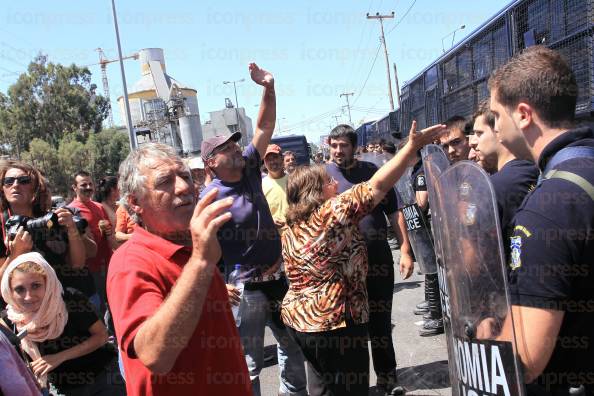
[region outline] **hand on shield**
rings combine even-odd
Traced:
[[[416,151],[420,149],[424,146],[433,142],[442,134],[446,131],[446,125],[442,124],[438,124],[424,129],[418,132],[417,131],[417,125],[416,120],[413,120],[411,127],[407,144],[411,145],[414,149]]]

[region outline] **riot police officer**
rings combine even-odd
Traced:
[[[570,387],[589,395],[594,392],[594,291],[593,287],[594,227],[594,131],[588,127],[577,127],[574,118],[578,93],[575,75],[560,54],[544,47],[536,46],[527,49],[497,70],[490,78],[491,110],[495,116],[495,128],[503,145],[518,157],[530,157],[535,161],[542,173],[537,187],[527,196],[514,218],[513,234],[510,240],[510,272],[509,279],[514,327],[509,319],[504,325],[503,333],[515,332],[519,354],[522,361],[529,394],[570,394]]]

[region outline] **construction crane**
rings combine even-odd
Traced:
[[[112,110],[109,90],[109,86],[106,69],[108,64],[119,61],[119,58],[110,60],[106,57],[104,52],[102,48],[97,48],[96,50],[99,54],[99,63],[91,64],[86,67],[100,65],[101,70],[102,80],[104,95],[107,100],[109,105],[108,110],[108,123],[110,128],[114,127],[113,113]],[[139,53],[132,53],[134,54],[121,58],[124,60],[128,59],[132,59],[139,60]]]

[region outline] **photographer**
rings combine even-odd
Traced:
[[[74,287],[89,295],[95,294],[94,288],[89,290],[87,277],[76,270],[84,266],[86,258],[85,242],[73,218],[73,212],[66,208],[59,208],[51,212],[46,182],[38,170],[27,164],[16,161],[7,161],[0,168],[0,181],[2,185],[0,196],[0,225],[2,229],[2,243],[0,243],[0,277],[10,261],[20,255],[33,250],[39,251],[56,270],[60,277],[61,282],[68,286]],[[29,224],[41,227],[29,230]],[[43,220],[39,218],[52,214],[56,214]]]

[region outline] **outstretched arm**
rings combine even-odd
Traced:
[[[445,129],[445,125],[436,125],[425,129],[419,132],[416,131],[416,121],[413,121],[410,131],[407,143],[394,157],[380,168],[369,181],[373,190],[374,200],[376,206],[384,197],[387,192],[394,187],[395,184],[404,173],[411,159],[415,156],[417,151],[425,145],[433,142]]]
[[[259,68],[256,63],[249,63],[250,76],[255,83],[264,87],[263,94],[259,110],[256,127],[252,143],[259,153],[261,158],[264,156],[267,147],[270,142],[275,127],[276,115],[276,100],[274,84],[274,78],[272,74],[263,69]]]

